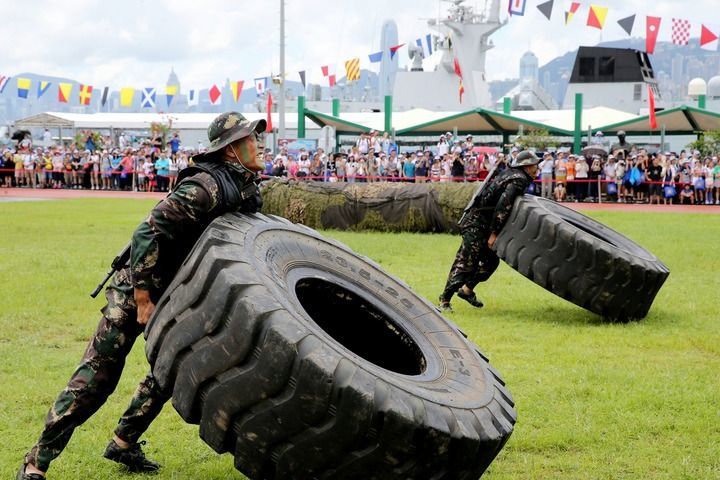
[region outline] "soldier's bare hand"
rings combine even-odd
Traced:
[[[150,298],[149,291],[136,288],[134,291],[134,296],[137,306],[137,322],[141,325],[146,325],[155,309],[155,305]]]
[[[496,233],[493,232],[489,237],[488,242],[488,247],[491,248],[493,247],[497,237]]]

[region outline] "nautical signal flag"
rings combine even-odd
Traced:
[[[241,81],[236,81],[230,82],[230,86],[234,102],[237,103],[239,100],[242,93],[244,82],[245,81],[239,80]]]
[[[360,79],[360,58],[354,58],[345,62],[346,76],[346,81],[356,81]]]
[[[379,51],[368,55],[369,61],[372,63],[380,63],[383,57],[383,51]]]
[[[551,19],[554,4],[554,0],[548,0],[548,1],[541,4],[537,5],[538,10],[549,20]]]
[[[718,43],[719,37],[718,32],[720,30],[716,28],[712,29],[707,27],[706,25],[702,25],[701,28],[700,43],[700,47],[707,50],[716,51],[718,50]]]
[[[178,85],[166,85],[165,90],[165,95],[168,108],[169,107],[176,94],[177,96],[178,90]]]
[[[636,17],[634,13],[633,15],[623,18],[617,21],[620,26],[629,36],[632,35],[632,32]]]
[[[9,82],[12,77],[0,76],[0,93],[3,93],[5,88]]]
[[[141,108],[155,108],[156,104],[155,102],[156,98],[156,89],[151,87],[147,87],[142,89]]]
[[[608,11],[608,7],[592,5],[590,5],[587,21],[587,26],[588,26],[603,30],[604,26],[607,16]]]
[[[62,82],[58,84],[58,101],[62,103],[68,103],[71,97],[72,90],[74,85],[70,83],[64,83]]]
[[[27,99],[31,85],[31,79],[27,78],[17,77],[17,93],[19,98]]]
[[[328,83],[329,87],[334,87],[336,83],[336,74],[335,67],[331,65],[326,65],[321,67],[321,70],[324,76],[328,79]]]
[[[79,91],[79,103],[82,105],[89,105],[92,97],[93,86],[87,85],[82,85],[81,83]]]
[[[431,34],[427,34],[424,39],[420,38],[416,39],[416,45],[422,48],[424,58],[428,58],[432,55],[433,51],[433,40]]]
[[[272,119],[272,114],[271,116],[273,105],[273,100],[271,92],[268,92],[267,105],[266,111],[267,115],[266,120],[266,128],[265,132],[272,132],[273,128]]]
[[[580,2],[572,2],[569,10],[565,12],[565,25],[569,25],[568,24],[572,19],[577,12],[580,6]]]
[[[300,79],[304,89],[306,88],[306,71],[304,70],[298,72]]]
[[[688,45],[690,36],[691,24],[688,20],[675,18],[672,18],[672,43],[678,45]]]
[[[123,107],[132,107],[135,93],[135,89],[131,87],[123,87],[120,91],[120,105]]]
[[[646,16],[646,52],[649,54],[653,54],[657,40],[662,19],[659,17],[650,16]]]
[[[406,44],[404,43],[397,45],[390,47],[390,55],[391,59],[393,59],[398,50],[404,46]]]
[[[52,84],[48,81],[42,81],[42,80],[38,82],[37,97],[39,98],[43,96],[45,94]]]
[[[462,103],[463,97],[464,92],[463,77],[460,65],[458,60],[456,56],[454,59],[454,71],[459,78],[459,102]]]
[[[208,92],[210,101],[212,105],[218,105],[221,101],[222,93],[216,84],[212,85]]]
[[[254,80],[256,92],[257,96],[262,96],[265,92],[267,88],[267,77],[262,77],[260,78],[255,78]]]
[[[109,87],[107,86],[105,86],[102,91],[101,100],[101,106],[105,106],[108,100],[109,94]]]
[[[195,106],[199,105],[199,94],[198,90],[194,89],[192,89],[188,91],[188,106]]]
[[[527,0],[509,0],[508,7],[508,12],[510,16],[524,16]]]

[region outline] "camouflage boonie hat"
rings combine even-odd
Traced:
[[[536,165],[541,161],[532,151],[524,150],[518,154],[514,161],[511,163],[510,167],[515,168],[521,167],[525,166]]]
[[[262,133],[266,130],[266,120],[261,119],[250,122],[240,113],[232,111],[223,113],[216,117],[209,126],[207,131],[210,144],[206,152],[207,154],[215,152],[232,143],[248,136],[253,132]]]

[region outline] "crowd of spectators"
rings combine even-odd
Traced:
[[[30,188],[155,191],[164,192],[172,189],[180,171],[188,166],[193,152],[181,149],[179,135],[175,133],[169,141],[163,143],[159,137],[149,138],[134,145],[123,135],[119,136],[116,146],[106,139],[103,147],[97,147],[92,135],[88,135],[83,145],[34,147],[29,137],[19,139],[15,146],[3,148],[0,157],[0,186],[7,187]]]
[[[621,143],[604,150],[598,145],[590,145],[585,154],[578,155],[562,150],[541,152],[538,177],[528,192],[561,202],[605,201],[649,203],[720,204],[720,163],[717,156],[702,158],[698,151],[654,152],[625,143]],[[513,146],[507,155],[493,148],[476,145],[471,134],[461,139],[449,132],[439,136],[436,144],[413,150],[402,149],[386,134],[372,131],[361,135],[353,145],[343,146],[338,153],[325,153],[323,149],[291,151],[281,143],[276,154],[266,148],[264,176],[335,182],[472,182],[484,179],[490,170],[508,168],[520,149]],[[90,134],[82,148],[53,146],[34,148],[27,138],[12,147],[5,148],[0,157],[0,185],[6,187],[114,190],[168,191],[173,188],[179,172],[190,164],[196,149],[183,149],[177,133],[167,142],[152,138],[131,146],[122,134],[112,146],[97,148]]]

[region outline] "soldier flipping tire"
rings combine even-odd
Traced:
[[[171,392],[173,405],[186,422],[199,423],[201,438],[217,452],[231,452],[237,468],[251,478],[294,479],[324,478],[339,479],[477,479],[488,467],[510,436],[516,419],[512,398],[500,377],[476,347],[430,303],[418,297],[406,285],[382,271],[379,266],[310,229],[276,217],[229,214],[210,224],[159,303],[147,330],[146,353],[161,386]]]

